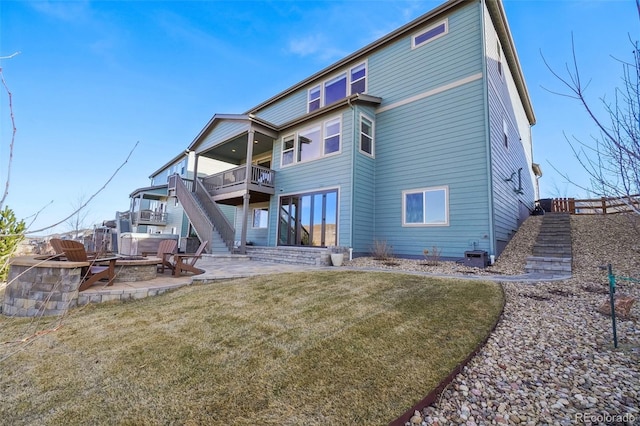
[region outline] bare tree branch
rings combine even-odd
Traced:
[[[2,67],[0,67],[0,80],[8,96],[8,101],[12,130],[12,134],[9,149],[9,157],[7,167],[7,174],[4,191],[1,199],[0,200],[0,210],[4,205],[4,203],[9,192],[10,182],[11,168],[13,157],[15,137],[17,130],[15,123],[15,118],[13,110],[12,98],[12,94],[5,80]],[[4,57],[0,57],[0,59],[11,59],[21,52],[16,52],[11,55]]]
[[[99,189],[84,201],[80,206],[67,216],[55,223],[39,229],[28,232],[32,233],[36,233],[44,231],[55,227],[67,221],[72,217],[77,214],[83,209],[100,193],[104,190],[115,177],[128,161],[140,142],[138,140],[130,151],[126,158],[114,172],[107,180],[100,189]]]
[[[608,101],[605,96],[599,98],[605,117],[600,117],[587,99],[586,94],[590,81],[585,84],[580,71],[573,36],[571,37],[572,62],[565,65],[565,73],[561,74],[555,71],[541,53],[543,61],[551,73],[564,86],[564,91],[552,91],[544,88],[551,93],[578,101],[590,120],[598,131],[599,135],[590,142],[585,142],[578,139],[565,137],[577,161],[590,178],[591,188],[576,184],[567,174],[552,166],[565,180],[580,188],[601,196],[619,198],[635,212],[640,213],[632,198],[640,195],[640,55],[638,42],[630,41],[633,48],[633,61],[617,60],[622,66],[621,85],[614,90],[612,101]],[[640,15],[640,0],[635,1]]]

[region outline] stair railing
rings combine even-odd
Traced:
[[[205,211],[208,218],[218,232],[220,236],[229,250],[232,251],[234,246],[235,229],[215,202],[214,202],[200,179],[196,179],[195,183],[195,195],[201,207]]]

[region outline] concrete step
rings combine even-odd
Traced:
[[[280,263],[297,264],[315,266],[329,266],[331,263],[328,249],[297,247],[260,247],[246,246],[247,254],[252,260],[265,262]]]
[[[560,274],[570,275],[572,270],[571,267],[571,261],[573,260],[569,257],[553,257],[531,256],[526,259],[525,272],[530,273]]]

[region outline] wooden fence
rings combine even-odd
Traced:
[[[552,212],[568,213],[573,214],[587,214],[591,215],[598,214],[612,214],[629,212],[640,210],[640,194],[627,197],[603,197],[596,199],[557,198],[552,200]]]

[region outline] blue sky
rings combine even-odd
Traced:
[[[102,193],[89,206],[87,224],[98,223],[129,207],[128,193],[149,184],[148,176],[187,147],[214,113],[241,113],[439,5],[440,1],[142,1],[0,1],[0,57],[22,52],[11,59],[0,60],[7,85],[13,94],[13,106],[17,129],[9,195],[6,202],[21,219],[40,213],[29,229],[33,231],[62,220],[80,200],[98,191],[139,141],[130,159]],[[553,67],[562,70],[571,57],[571,34],[575,39],[578,62],[585,79],[591,79],[588,96],[598,106],[600,96],[613,94],[613,88],[620,84],[621,66],[614,58],[631,59],[629,37],[638,40],[640,26],[634,1],[605,0],[505,0],[504,6],[538,120],[533,129],[534,160],[542,165],[541,197],[586,196],[584,191],[566,182],[552,167],[563,169],[577,183],[589,185],[566,141],[565,134],[587,140],[597,131],[576,102],[547,92],[562,89],[541,60],[541,52]],[[0,94],[0,184],[5,184],[11,135],[7,94]],[[63,223],[57,230],[70,230]]]

